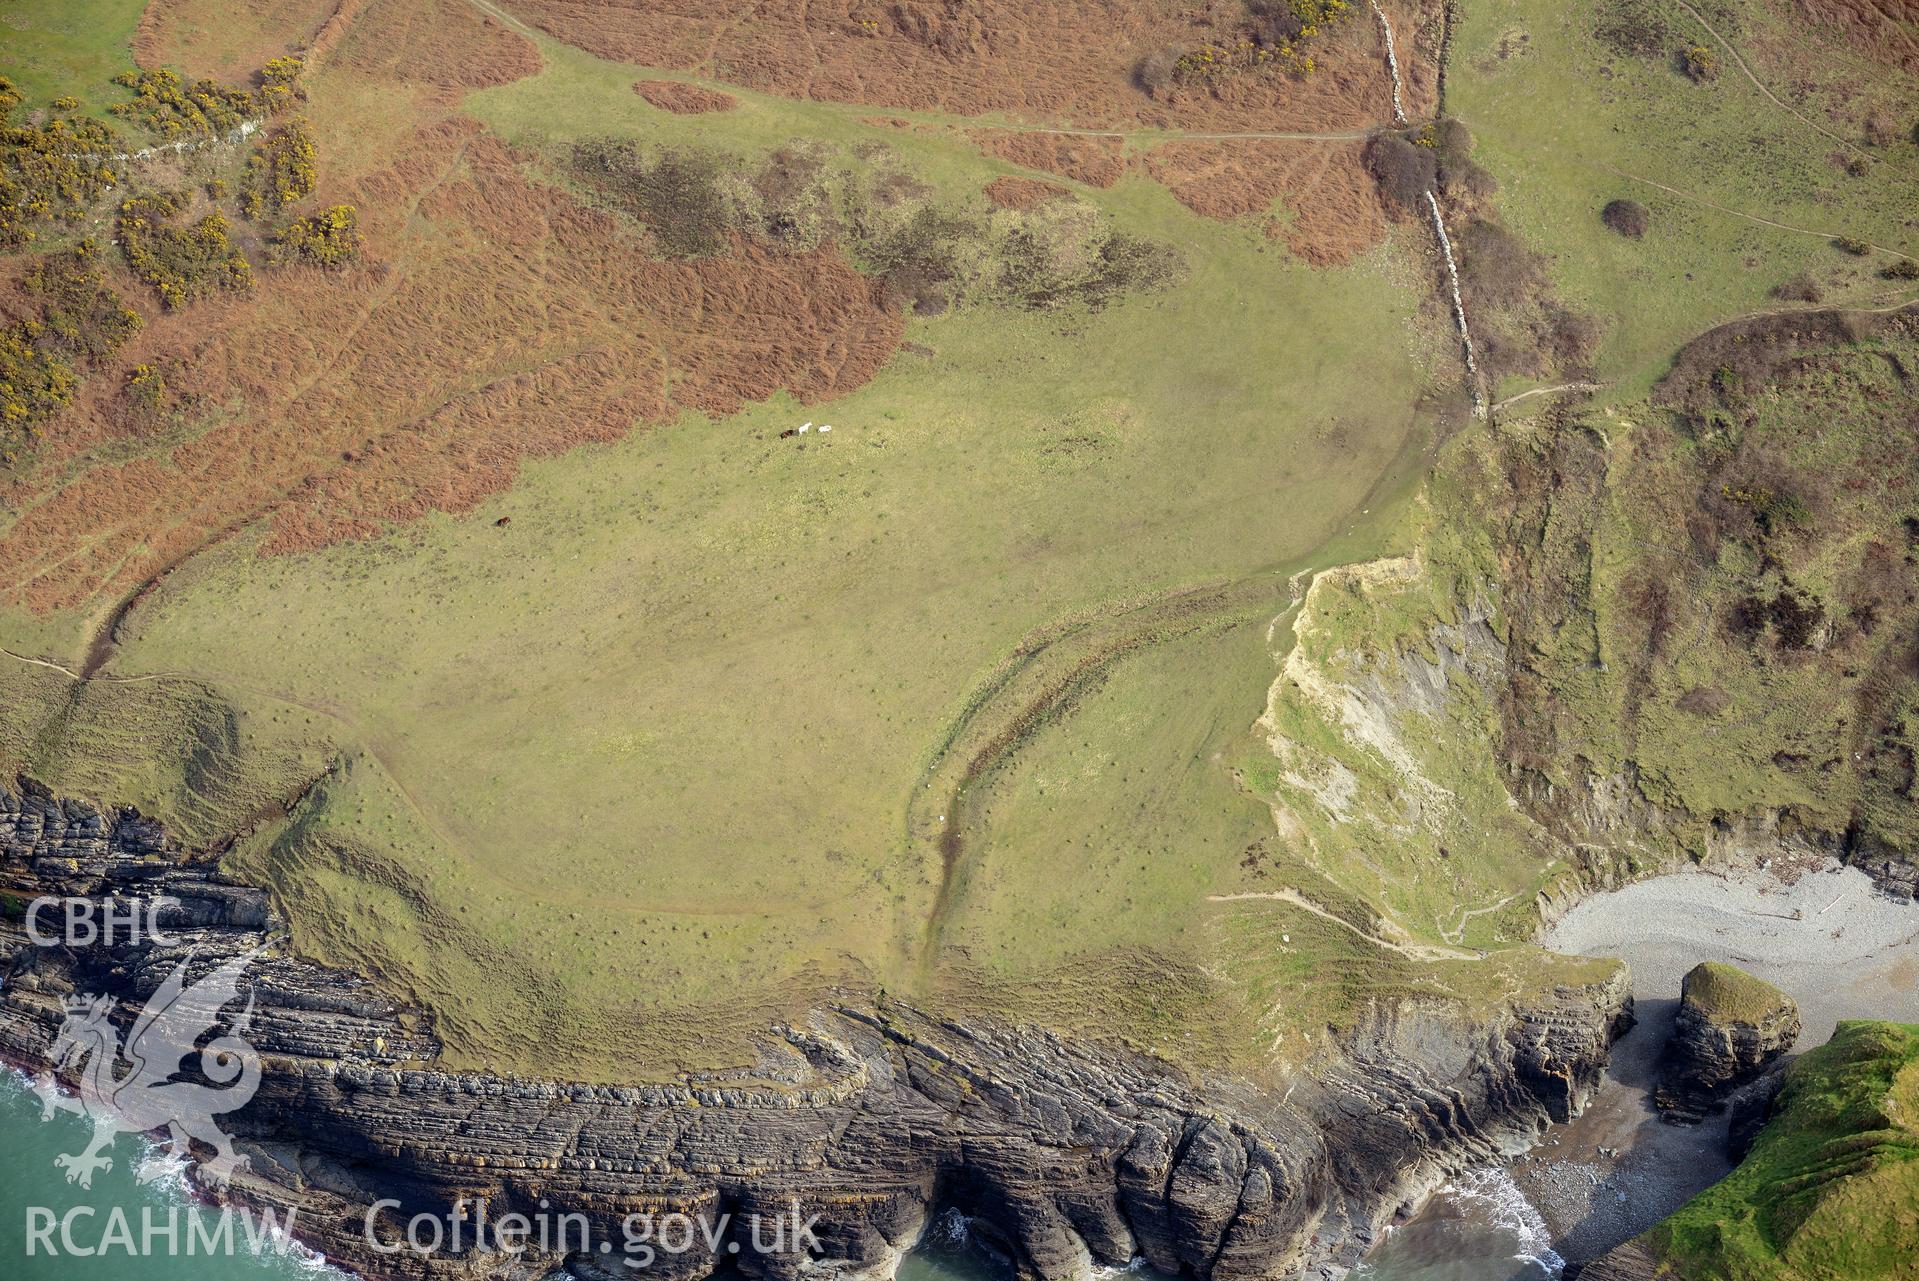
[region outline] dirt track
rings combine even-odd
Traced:
[[[1745,79],[1775,106],[1808,127],[1854,152],[1862,152],[1857,143],[1834,132],[1805,115],[1776,96],[1757,76],[1736,48],[1727,40],[1686,0],[1673,0],[1677,5],[1694,19],[1722,49]]]
[[[1845,234],[1837,231],[1807,228],[1781,222],[1716,203],[1674,187],[1610,166],[1602,166],[1607,170],[1629,180],[1638,182],[1694,204],[1775,229],[1826,239],[1833,239]],[[1911,256],[1899,250],[1867,242],[1872,250],[1909,261]]]
[[[90,386],[48,444],[38,478],[13,482],[4,495],[19,516],[0,538],[0,582],[11,598],[40,610],[114,603],[75,666],[91,675],[110,660],[113,636],[151,585],[191,556],[266,517],[265,552],[290,552],[373,535],[430,511],[461,512],[513,482],[520,459],[615,437],[688,408],[723,415],[782,389],[810,401],[859,386],[888,359],[901,327],[837,253],[772,257],[745,248],[733,259],[668,264],[633,255],[619,226],[553,190],[531,185],[497,141],[452,118],[395,138],[398,149],[351,174],[328,174],[331,190],[363,210],[367,263],[346,273],[271,272],[249,300],[222,300],[156,319],[125,355],[166,368],[180,403],[247,407],[176,444],[130,440],[109,386]],[[1127,82],[1111,88],[1132,140],[1158,142],[1148,162],[1196,210],[1221,219],[1257,214],[1283,198],[1293,215],[1280,234],[1309,261],[1342,262],[1383,237],[1385,221],[1358,161],[1358,142],[1391,108],[1391,85],[1371,26],[1355,25],[1321,74],[1273,99],[1270,85],[1207,101],[1153,104]],[[488,0],[295,4],[299,21],[319,26],[313,46],[336,67],[450,104],[459,90],[529,75],[541,64],[520,20]],[[992,127],[953,114],[996,155],[1093,185],[1111,185],[1131,162],[1106,131],[1055,122]],[[141,38],[154,57],[186,52],[200,0],[175,0],[151,13]],[[970,91],[978,101],[1005,101],[1008,61],[986,51]],[[1327,128],[1258,130],[1274,112]],[[904,36],[898,55],[917,66],[927,49]],[[103,452],[115,461],[68,467]]]

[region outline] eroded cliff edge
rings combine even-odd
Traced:
[[[244,1203],[299,1211],[297,1235],[339,1264],[382,1276],[526,1276],[566,1263],[583,1275],[633,1275],[618,1253],[626,1214],[682,1212],[740,1233],[751,1216],[815,1215],[819,1252],[743,1249],[730,1259],[751,1275],[786,1277],[810,1267],[883,1272],[918,1239],[931,1211],[951,1205],[976,1216],[1026,1273],[1054,1279],[1142,1256],[1155,1267],[1205,1280],[1278,1275],[1300,1265],[1351,1262],[1376,1227],[1445,1173],[1582,1106],[1630,1012],[1624,973],[1514,1001],[1503,1013],[1475,1023],[1413,1001],[1379,1009],[1281,1092],[1193,1077],[1133,1051],[1031,1028],[960,1022],[894,1002],[848,999],[797,1026],[768,1028],[754,1076],[627,1088],[436,1072],[430,1023],[355,976],[268,951],[248,969],[254,1006],[247,1035],[263,1056],[262,1086],[251,1104],[225,1118],[250,1161],[230,1189]],[[36,895],[179,901],[158,916],[170,943],[38,947],[15,910],[0,925],[0,1055],[38,1069],[76,992],[115,996],[123,1026],[184,957],[195,976],[273,939],[276,925],[265,894],[183,860],[157,824],[130,810],[103,811],[26,782],[0,795],[0,882],[16,908]],[[490,1215],[581,1212],[614,1251],[601,1255],[375,1252],[366,1235],[367,1207],[389,1197],[402,1207],[380,1223],[383,1243],[410,1214],[446,1216],[457,1201],[486,1197]],[[737,1239],[696,1237],[688,1252],[657,1255],[648,1270],[685,1278],[709,1274]]]

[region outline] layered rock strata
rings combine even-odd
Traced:
[[[1797,1041],[1801,1026],[1796,1002],[1773,986],[1726,963],[1704,962],[1685,975],[1672,1041],[1668,1047],[1664,1081],[1655,1099],[1667,1121],[1696,1122],[1705,1111],[1725,1104],[1729,1093],[1755,1080]]]
[[[0,924],[0,1054],[32,1070],[43,1068],[74,994],[112,995],[122,1030],[184,958],[193,977],[257,948],[241,992],[253,1007],[245,1033],[263,1059],[258,1095],[221,1121],[250,1161],[227,1191],[245,1204],[298,1211],[296,1235],[338,1264],[376,1276],[529,1277],[564,1264],[580,1275],[632,1276],[631,1259],[666,1277],[702,1277],[727,1262],[756,1277],[888,1272],[938,1209],[962,1210],[1030,1276],[1059,1279],[1135,1259],[1204,1281],[1283,1275],[1300,1266],[1350,1262],[1378,1226],[1460,1164],[1485,1157],[1582,1107],[1630,1013],[1626,975],[1557,989],[1475,1022],[1439,1005],[1382,1008],[1320,1063],[1279,1091],[1195,1077],[1130,1049],[1029,1027],[960,1020],[852,994],[797,1026],[769,1028],[755,1073],[623,1088],[437,1071],[431,1022],[356,976],[285,955],[265,893],[183,860],[151,820],[55,797],[26,782],[0,797],[0,885],[15,907]],[[153,915],[166,937],[79,946],[38,946],[17,909],[39,894],[137,905],[176,899]],[[509,1253],[502,1238],[390,1253],[410,1215],[499,1220],[510,1212],[563,1227],[547,1242]],[[677,1212],[702,1225],[678,1253],[633,1228]],[[773,1240],[779,1222],[809,1227]]]

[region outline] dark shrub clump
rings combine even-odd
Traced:
[[[1433,148],[1421,146],[1400,134],[1381,134],[1372,139],[1366,150],[1366,164],[1386,197],[1397,206],[1408,211],[1420,211],[1425,194],[1434,187],[1438,177],[1439,159]]]
[[[1604,0],[1594,34],[1619,53],[1643,57],[1656,57],[1670,47],[1677,37],[1664,8],[1654,0]]]
[[[578,145],[573,160],[623,212],[645,224],[665,256],[677,258],[706,257],[721,252],[733,227],[732,211],[720,185],[722,158],[714,154],[687,148],[670,148],[649,159],[630,143],[595,142]]]
[[[1802,272],[1775,287],[1772,291],[1773,296],[1779,300],[1812,303],[1820,302],[1824,294],[1809,274]]]
[[[1522,305],[1544,288],[1536,260],[1517,236],[1500,224],[1477,217],[1454,231],[1455,252],[1459,260],[1462,286],[1473,306],[1510,308]]]
[[[1719,54],[1709,46],[1694,44],[1682,49],[1678,56],[1679,67],[1686,76],[1696,82],[1703,83],[1716,78],[1720,70]]]
[[[1390,202],[1407,211],[1422,209],[1426,192],[1436,190],[1451,203],[1469,205],[1496,192],[1499,185],[1492,175],[1470,158],[1474,142],[1469,131],[1457,121],[1448,118],[1411,130],[1377,135],[1369,142],[1364,162]]]
[[[1633,239],[1642,238],[1650,228],[1650,212],[1644,205],[1629,199],[1616,199],[1609,202],[1602,210],[1601,217],[1605,225],[1618,234]]]
[[[1134,79],[1136,86],[1149,95],[1157,97],[1174,86],[1176,69],[1185,52],[1181,46],[1168,45],[1146,56],[1135,68]]]
[[[1748,594],[1735,602],[1727,620],[1728,630],[1736,636],[1754,641],[1770,627],[1779,645],[1789,649],[1807,649],[1816,642],[1825,619],[1825,609],[1820,603],[1796,588],[1788,587],[1778,592],[1770,601],[1759,595]]]
[[[964,287],[969,245],[978,240],[979,227],[959,212],[927,206],[916,209],[909,220],[865,244],[866,256],[882,280],[889,302],[924,315],[943,313]]]
[[[1172,246],[1119,232],[1095,206],[1073,198],[1050,201],[1030,209],[990,211],[975,204],[936,204],[933,188],[898,169],[863,177],[834,164],[831,156],[788,147],[772,151],[754,170],[721,153],[682,148],[646,153],[630,143],[608,140],[579,144],[571,154],[571,176],[594,190],[610,208],[646,225],[661,255],[686,259],[725,252],[736,240],[793,253],[836,243],[867,273],[878,278],[887,305],[926,316],[975,301],[1041,309],[1075,304],[1101,308],[1125,293],[1164,290],[1180,276],[1184,261]]]
[[[1786,589],[1777,594],[1771,604],[1770,613],[1772,624],[1780,643],[1789,648],[1802,649],[1810,647],[1815,641],[1825,616],[1824,607],[1805,594],[1794,589]]]

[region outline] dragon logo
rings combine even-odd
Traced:
[[[120,1132],[153,1133],[165,1129],[171,1156],[188,1160],[190,1142],[199,1142],[215,1154],[199,1168],[202,1178],[222,1188],[247,1161],[215,1123],[215,1116],[245,1107],[257,1091],[261,1073],[259,1053],[244,1037],[254,1009],[252,995],[228,1032],[201,1045],[202,1038],[219,1029],[224,1008],[237,999],[240,975],[262,948],[232,958],[192,985],[187,983],[191,954],[174,969],[134,1020],[123,1045],[112,1016],[117,1002],[107,997],[79,996],[65,1000],[66,1016],[49,1054],[55,1070],[78,1069],[77,1098],[64,1097],[51,1072],[41,1073],[34,1085],[47,1120],[58,1110],[83,1114],[94,1128],[84,1151],[54,1158],[70,1182],[90,1188],[94,1172],[113,1168],[109,1152]],[[184,1061],[197,1053],[200,1080],[182,1079]],[[163,1170],[151,1164],[139,1172],[142,1182],[158,1176]]]

